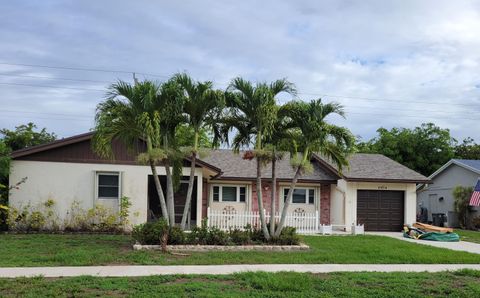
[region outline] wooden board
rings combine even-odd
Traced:
[[[439,227],[422,223],[418,223],[418,222],[413,224],[414,227],[425,231],[428,232],[435,232],[448,233],[452,233],[453,231],[453,229],[451,228]]]

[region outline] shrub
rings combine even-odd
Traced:
[[[120,200],[120,210],[116,212],[100,204],[96,204],[93,208],[86,210],[81,207],[79,202],[75,201],[72,204],[69,213],[69,218],[65,220],[64,229],[68,231],[104,232],[120,232],[125,230],[128,224],[129,209],[131,205],[130,201],[128,197],[122,197]]]
[[[252,241],[250,237],[250,233],[247,231],[245,231],[237,229],[234,229],[229,231],[230,240],[236,245],[246,245],[251,244]]]
[[[202,223],[201,227],[196,227],[198,226],[193,227],[191,231],[192,232],[187,235],[187,242],[190,244],[196,244],[203,245],[207,244],[208,232],[206,221],[202,221]]]
[[[208,229],[206,244],[209,245],[225,245],[229,244],[229,237],[227,233],[215,227],[211,227],[213,228]]]
[[[480,229],[480,216],[477,216],[472,219],[472,224],[475,229]]]
[[[186,242],[186,237],[185,233],[180,227],[174,226],[169,229],[168,244],[177,245],[185,244]]]
[[[298,234],[296,233],[296,229],[292,227],[284,227],[281,232],[279,236],[280,237],[272,238],[271,242],[280,245],[298,245],[300,242],[300,238]]]
[[[454,188],[452,192],[454,199],[454,209],[456,213],[457,211],[460,226],[463,228],[467,228],[469,209],[469,202],[471,195],[473,191],[473,187],[464,187],[459,185]]]
[[[163,243],[164,249],[167,243],[173,245],[189,244],[194,245],[246,245],[254,243],[260,244],[267,243],[282,245],[299,245],[300,239],[296,232],[295,228],[285,227],[279,237],[272,239],[267,242],[263,236],[263,233],[259,230],[248,227],[244,230],[236,229],[230,230],[226,232],[214,227],[207,227],[205,223],[200,227],[194,227],[190,233],[186,233],[178,227],[168,227],[164,219],[156,222],[151,222],[135,226],[132,232],[133,239],[141,244],[151,245],[152,244],[162,244],[162,238],[165,242]]]
[[[58,217],[54,210],[55,203],[51,198],[45,202],[33,207],[29,204],[19,208],[12,206],[8,208],[7,222],[10,230],[19,232],[42,231],[55,231],[60,229],[60,225],[58,223]]]
[[[163,238],[166,231],[168,231],[168,226],[163,218],[159,220],[154,222],[149,222],[135,226],[133,227],[132,234],[133,239],[141,244],[148,245],[153,245],[160,244],[161,239]]]

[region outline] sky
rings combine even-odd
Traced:
[[[337,101],[345,106],[346,118],[332,117],[329,121],[348,128],[357,136],[365,140],[374,137],[378,128],[406,127],[412,128],[428,121],[451,130],[452,135],[459,140],[470,136],[480,142],[480,1],[399,0],[395,1],[164,1],[18,1],[0,1],[0,128],[10,128],[32,122],[63,138],[92,130],[96,104],[104,100],[107,86],[119,79],[131,81],[135,71],[137,78],[163,81],[176,72],[186,72],[196,79],[214,81],[216,88],[225,88],[232,78],[239,76],[255,82],[272,81],[284,77],[295,84],[298,90],[296,99],[307,100],[322,98],[324,102]],[[284,102],[292,98],[283,94],[278,100]]]

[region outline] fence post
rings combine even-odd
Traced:
[[[207,223],[207,227],[210,227],[210,207],[207,207],[207,220],[206,218]]]
[[[315,233],[318,233],[319,231],[319,214],[318,210],[316,210],[315,217],[316,226],[315,227]]]

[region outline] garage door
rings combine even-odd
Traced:
[[[370,231],[401,231],[404,223],[404,191],[390,191],[368,190],[358,190],[357,195],[357,222],[361,224],[365,224],[365,230]]]

